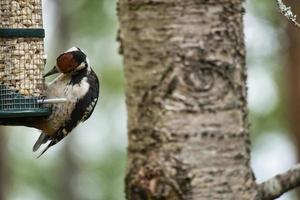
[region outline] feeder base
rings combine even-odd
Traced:
[[[27,117],[38,117],[49,116],[51,113],[49,109],[45,108],[41,108],[39,109],[34,109],[28,110],[30,109],[23,110],[11,111],[0,111],[0,118],[10,118]]]

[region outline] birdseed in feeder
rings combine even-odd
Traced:
[[[42,7],[41,0],[17,0],[13,1],[9,0],[0,0],[0,17],[1,15],[0,26],[3,28],[42,28]]]
[[[0,83],[6,85],[8,88],[18,92],[25,95],[40,96],[42,92],[43,88],[43,72],[45,61],[45,57],[41,47],[43,45],[42,41],[38,40],[26,39],[5,39],[1,38],[0,41]]]
[[[41,96],[42,94],[44,84],[43,73],[45,63],[44,46],[43,38],[0,38],[0,83],[12,90],[28,96]],[[42,9],[41,0],[17,0],[13,1],[9,0],[0,0],[0,28],[42,28]]]

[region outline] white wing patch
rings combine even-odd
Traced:
[[[62,130],[63,135],[65,135],[65,137],[68,133],[65,128]]]
[[[82,118],[81,122],[84,122],[86,120],[90,113],[93,109],[94,108],[97,101],[97,98],[95,98],[88,107],[87,107],[85,112]]]
[[[76,84],[72,86],[69,86],[73,88],[70,88],[71,91],[67,93],[68,97],[71,99],[77,98],[76,99],[76,101],[79,97],[80,98],[84,97],[87,93],[90,87],[89,83],[87,81],[87,77],[86,77],[82,79],[79,84]]]

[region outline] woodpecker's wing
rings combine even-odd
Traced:
[[[79,122],[83,122],[88,119],[93,112],[94,109],[98,100],[99,92],[99,81],[94,71],[90,71],[90,75],[88,75],[87,81],[90,86],[89,90],[83,98],[79,99],[77,103],[76,104],[75,108],[71,114],[71,120],[66,124],[66,128],[67,132],[72,130],[75,126],[76,127]]]
[[[88,91],[84,97],[78,100],[74,109],[71,114],[70,120],[67,121],[64,126],[60,128],[57,132],[54,137],[49,138],[51,141],[38,157],[39,157],[45,153],[50,147],[56,144],[62,140],[65,137],[81,122],[83,122],[89,118],[93,112],[95,107],[98,100],[99,92],[99,81],[96,75],[92,70],[91,73],[88,77],[87,82],[89,83],[90,87],[89,91]]]

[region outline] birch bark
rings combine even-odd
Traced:
[[[248,200],[255,199],[257,195],[255,179],[249,165],[250,155],[250,146],[246,102],[246,85],[245,52],[243,28],[243,17],[244,9],[241,0],[184,0],[119,0],[118,9],[119,19],[121,24],[119,38],[121,42],[120,49],[124,56],[128,118],[129,143],[128,150],[128,167],[126,179],[126,191],[127,199],[134,200],[156,199],[173,200],[229,199]]]

